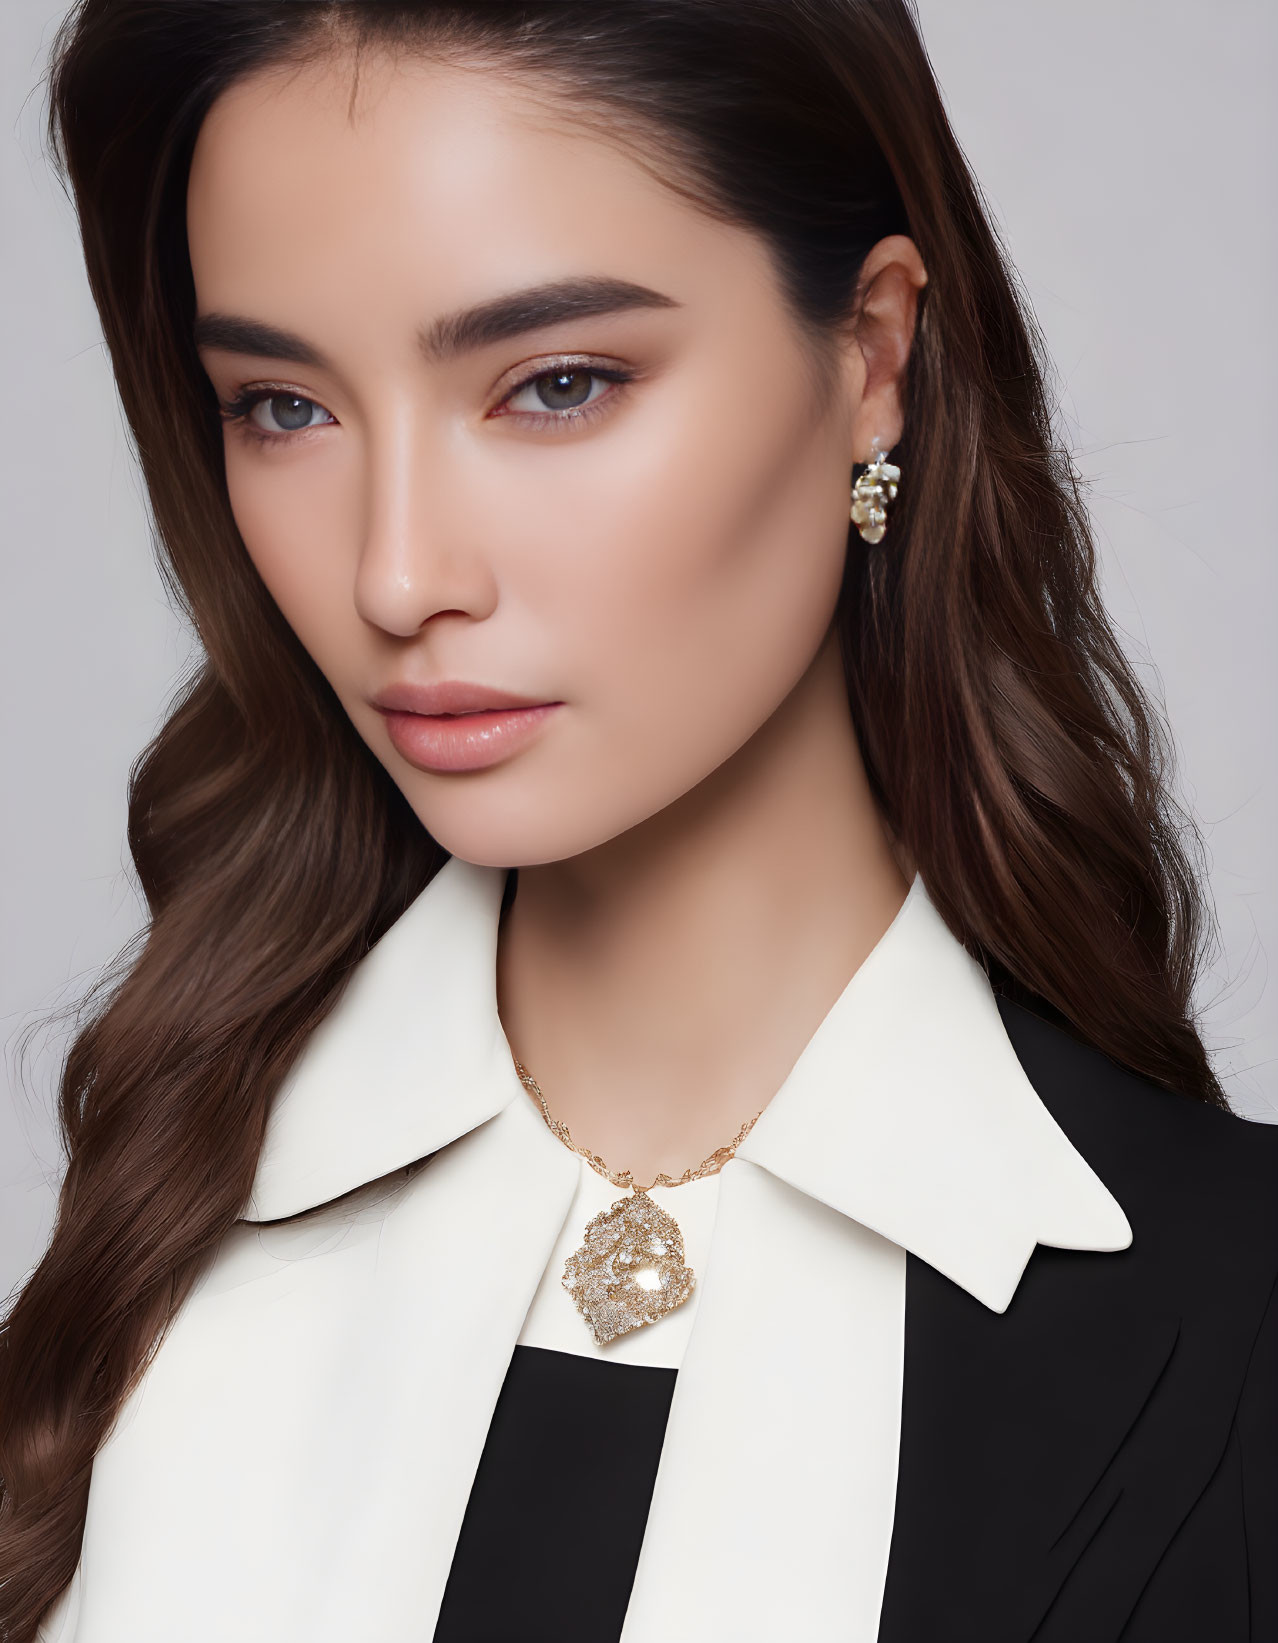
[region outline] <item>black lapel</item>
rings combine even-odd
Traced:
[[[1005,1314],[996,1314],[912,1254],[908,1256],[900,1473],[879,1643],[1097,1643],[1119,1637],[1171,1541],[1212,1477],[1226,1448],[1246,1361],[1273,1278],[1274,1241],[1260,1214],[1272,1147],[1247,1147],[1242,1133],[1258,1127],[1140,1079],[1015,1002],[998,999],[1005,1026],[1029,1078],[1061,1127],[1120,1202],[1133,1228],[1133,1245],[1123,1252],[1090,1252],[1038,1247]]]

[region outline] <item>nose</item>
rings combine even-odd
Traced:
[[[451,458],[440,439],[431,440],[423,419],[403,406],[396,417],[369,430],[360,546],[354,588],[355,605],[363,619],[391,634],[410,638],[435,614],[455,611],[479,620],[492,609],[496,593],[493,570],[475,537],[479,526],[463,475],[463,464]]]

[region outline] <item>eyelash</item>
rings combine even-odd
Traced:
[[[276,397],[292,397],[313,406],[320,403],[296,392],[286,385],[263,384],[243,389],[230,401],[218,401],[222,421],[233,426],[240,436],[263,445],[287,443],[305,436],[326,424],[319,424],[285,433],[280,433],[260,428],[248,419],[258,403]],[[567,359],[542,368],[512,386],[498,405],[504,405],[524,389],[543,379],[571,373],[588,375],[621,387],[632,382],[639,373],[623,368],[597,366],[586,362]],[[505,414],[517,421],[544,427],[548,424],[557,432],[572,424],[593,419],[617,395],[613,391],[579,408],[540,413],[510,412]]]

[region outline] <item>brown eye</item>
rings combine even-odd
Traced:
[[[616,374],[582,366],[545,370],[527,379],[512,392],[506,403],[513,414],[530,416],[534,420],[540,415],[547,419],[554,416],[567,417],[584,414],[601,398],[606,396],[606,388],[591,398],[592,383],[604,384],[609,380],[615,380]]]
[[[579,427],[597,415],[604,413],[614,399],[636,376],[630,369],[566,360],[559,364],[531,374],[513,388],[501,403],[500,414],[511,417],[529,427],[539,426],[546,432]]]
[[[531,385],[548,410],[561,410],[577,408],[588,400],[594,373],[584,369],[546,373],[535,379]]]

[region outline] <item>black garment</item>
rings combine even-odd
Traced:
[[[905,1350],[899,1481],[878,1643],[1278,1643],[1278,1126],[1251,1123],[1138,1078],[1019,1003],[1000,996],[999,1010],[1020,1062],[1049,1111],[1122,1206],[1134,1230],[1129,1250],[1093,1252],[1037,1247],[1006,1313],[997,1314],[911,1253],[907,1257]],[[633,1579],[677,1372],[517,1346],[468,1503],[434,1643],[617,1643]]]
[[[516,1344],[481,1457],[442,1602],[433,1643],[606,1643],[619,1637],[639,1555],[677,1371],[673,1368],[615,1363],[545,1348]]]
[[[1026,1074],[1055,1119],[1121,1204],[1134,1231],[1130,1249],[1105,1254],[1037,1247],[1006,1314],[996,1315],[913,1256],[907,1258],[906,1338],[900,1472],[879,1643],[1278,1643],[1278,1126],[1253,1123],[1137,1078],[1019,1005],[999,999],[1000,1012]]]

